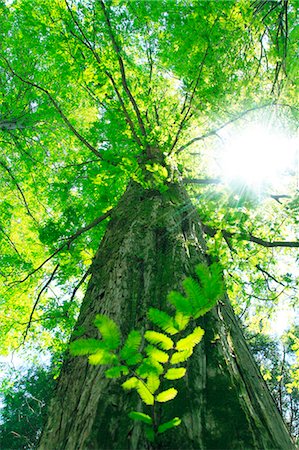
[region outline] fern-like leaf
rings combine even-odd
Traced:
[[[173,353],[173,354],[170,361],[172,365],[184,362],[193,354],[193,348],[190,349],[181,351],[180,351]]]
[[[152,393],[150,391],[145,383],[139,380],[139,382],[136,388],[137,391],[142,401],[147,405],[153,405],[154,403],[154,397]]]
[[[168,369],[164,377],[169,380],[173,380],[182,378],[185,374],[186,372],[186,368],[180,367],[182,368],[172,368]]]
[[[118,362],[118,360],[117,356],[106,349],[102,349],[89,356],[89,363],[92,365],[106,365],[113,364]]]
[[[120,352],[120,357],[124,360],[125,360],[128,365],[135,365],[139,363],[142,359],[142,355],[138,352],[138,349],[140,345],[142,337],[140,332],[136,330],[132,330],[129,334],[125,342],[123,347]]]
[[[98,314],[94,322],[101,334],[104,342],[105,342],[108,349],[113,350],[118,348],[120,344],[120,332],[119,328],[115,322],[106,315]]]
[[[196,327],[188,336],[179,340],[176,345],[176,350],[180,351],[192,349],[200,342],[204,334],[204,330],[200,327]]]
[[[152,423],[152,419],[149,415],[139,412],[135,411],[131,411],[128,415],[131,419],[136,421],[140,421],[149,425],[153,424]]]
[[[144,358],[142,362],[138,368],[137,367],[136,372],[140,377],[145,378],[147,378],[149,374],[160,375],[163,373],[163,366],[158,362],[157,361],[150,358]]]
[[[128,375],[129,371],[127,366],[121,365],[119,366],[115,366],[106,370],[105,373],[106,378],[120,378],[121,376]]]
[[[203,303],[205,303],[205,298],[203,297],[203,293],[201,287],[197,281],[190,277],[188,277],[182,282],[185,291],[187,295],[189,301],[192,307],[192,316],[196,312]]]
[[[101,341],[96,339],[85,339],[81,338],[83,339],[78,339],[74,341],[70,344],[70,353],[75,356],[84,355],[89,355],[95,353],[99,350],[104,348],[105,344]]]
[[[176,312],[175,317],[175,322],[176,326],[180,332],[181,331],[184,330],[187,326],[189,324],[190,318],[189,316],[186,316],[180,312]]]
[[[154,308],[150,308],[148,314],[149,319],[156,325],[160,327],[162,330],[171,335],[177,334],[178,330],[175,326],[174,319],[166,313],[158,309]]]
[[[165,363],[168,361],[169,357],[169,355],[165,352],[152,345],[148,345],[145,349],[146,354],[153,360],[154,360],[161,363]]]
[[[176,417],[169,421],[162,424],[158,427],[158,433],[162,433],[172,428],[181,424],[181,419],[177,417]]]
[[[147,341],[151,344],[158,346],[161,350],[170,350],[174,345],[172,339],[162,333],[157,332],[152,330],[147,330],[149,331],[146,331],[144,336]]]
[[[128,379],[123,383],[122,384],[123,389],[127,390],[136,389],[139,382],[139,381],[136,377],[132,377]]]
[[[120,353],[121,357],[124,359],[130,358],[132,355],[136,353],[140,345],[142,337],[140,332],[136,330],[132,330],[129,334]]]
[[[182,314],[187,317],[191,317],[192,315],[192,305],[189,300],[189,299],[185,297],[179,292],[175,291],[171,291],[168,295],[167,299],[176,309],[176,310]]]
[[[150,392],[153,394],[156,392],[160,385],[160,380],[158,375],[152,373],[148,375],[146,384]]]
[[[178,392],[175,388],[170,388],[158,394],[156,398],[156,401],[160,402],[164,402],[163,403],[171,400],[176,397],[176,396]]]
[[[206,266],[202,264],[198,265],[195,270],[198,277],[200,281],[204,295],[206,299],[212,301],[216,303],[219,298],[223,295],[223,289],[224,289],[222,277],[222,268],[218,263],[214,263],[209,266]]]

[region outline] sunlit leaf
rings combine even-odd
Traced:
[[[176,397],[176,396],[178,392],[175,388],[170,388],[162,392],[157,395],[156,400],[157,401],[163,403],[161,402],[166,402],[171,400]]]

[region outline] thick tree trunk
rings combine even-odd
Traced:
[[[140,329],[145,328],[148,306],[166,308],[166,295],[172,289],[179,289],[184,276],[192,274],[195,266],[200,262],[208,263],[199,218],[182,187],[173,184],[165,194],[152,190],[143,190],[139,185],[131,183],[113,214],[106,233],[92,266],[92,275],[83,303],[73,339],[83,333],[92,338],[97,334],[93,322],[96,314],[100,312],[108,315],[119,324],[124,336],[133,328]],[[229,303],[224,299],[215,309],[204,317],[202,325],[206,332],[203,340],[188,363],[187,376],[178,382],[179,393],[175,400],[163,405],[161,423],[176,416],[182,417],[182,424],[162,435],[157,446],[161,449],[222,449],[268,449],[286,450],[294,448],[284,424],[264,382],[249,352],[240,328]],[[68,357],[64,364],[55,396],[50,406],[48,419],[39,446],[40,450],[115,449],[145,449],[151,447],[144,437],[142,425],[134,424],[128,417],[128,412],[141,406],[135,391],[123,392],[118,380],[106,380],[103,376],[103,367],[89,365],[85,357]]]

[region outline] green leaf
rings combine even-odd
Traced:
[[[130,366],[136,365],[142,361],[143,357],[141,353],[137,352],[131,356],[130,357],[126,359],[126,364]]]
[[[201,287],[197,281],[190,277],[184,279],[182,283],[185,291],[187,295],[189,301],[192,308],[192,316],[198,310],[199,306],[205,303],[205,297],[203,297],[203,293]]]
[[[89,356],[89,363],[93,365],[105,365],[112,364],[118,361],[118,359],[116,355],[111,353],[109,350],[105,349],[100,349],[100,350],[93,354]]]
[[[145,383],[140,380],[138,380],[139,382],[136,388],[137,391],[142,401],[147,405],[153,405],[154,403],[154,397],[150,391]]]
[[[168,361],[169,357],[169,355],[163,351],[154,346],[150,345],[148,345],[147,347],[146,345],[145,351],[147,354],[151,359],[161,363],[165,363]]]
[[[175,318],[175,322],[176,326],[179,330],[180,331],[184,330],[187,326],[190,320],[190,317],[188,316],[186,316],[180,312],[176,312]]]
[[[165,350],[169,350],[173,348],[174,344],[171,338],[161,333],[151,330],[149,330],[145,332],[144,336],[147,341],[151,344],[157,345],[160,349]]]
[[[135,377],[131,377],[122,384],[123,389],[128,390],[132,389],[136,389],[141,399],[145,404],[149,405],[153,405],[154,403],[154,397],[149,390],[144,382],[140,380]]]
[[[156,375],[156,374],[150,373],[147,378],[147,382],[146,384],[150,392],[153,394],[156,392],[160,385],[160,381],[159,376]]]
[[[202,264],[198,265],[195,270],[198,277],[200,281],[205,298],[211,302],[216,303],[217,301],[223,294],[224,289],[222,273],[222,267],[217,263],[213,263],[209,266]]]
[[[144,358],[142,362],[138,368],[136,370],[137,374],[141,377],[143,378],[147,378],[149,374],[153,374],[160,375],[163,373],[163,366],[158,362],[157,361],[150,358]]]
[[[158,309],[154,308],[150,308],[148,314],[149,319],[156,325],[158,326],[164,331],[171,335],[175,335],[178,331],[176,327],[175,326],[173,318],[166,313]]]
[[[107,369],[105,372],[106,379],[107,378],[118,378],[122,376],[123,375],[128,375],[129,371],[127,367],[123,365],[119,365],[121,366],[117,366]]]
[[[200,327],[196,327],[191,334],[184,338],[179,340],[176,345],[176,349],[179,351],[187,350],[192,349],[200,342],[204,334],[204,330]]]
[[[171,291],[168,295],[167,300],[174,306],[178,312],[182,313],[184,316],[191,317],[192,315],[192,305],[189,299],[185,297],[179,292],[175,291]]]
[[[172,368],[168,369],[168,370],[164,376],[165,378],[169,380],[173,380],[181,378],[185,375],[186,371],[186,368],[180,367],[182,368]]]
[[[142,337],[140,332],[136,330],[132,330],[129,334],[120,353],[121,358],[125,359],[125,360],[130,358],[134,355],[136,354],[141,342]]]
[[[189,348],[191,349],[176,352],[172,355],[171,360],[170,359],[171,364],[177,364],[183,362],[185,362],[193,353],[193,348]]]
[[[164,391],[163,391],[156,396],[156,401],[161,402],[166,402],[171,400],[176,397],[176,396],[178,392],[175,388],[170,388]]]
[[[120,332],[119,328],[115,322],[107,316],[101,314],[97,314],[94,322],[96,326],[99,330],[102,336],[103,340],[106,344],[109,349],[114,350],[118,348],[120,344]]]
[[[162,424],[158,427],[158,433],[162,433],[168,430],[181,424],[181,419],[177,417],[176,417],[171,420]]]
[[[149,425],[153,424],[152,423],[152,419],[149,415],[139,412],[135,411],[131,411],[128,415],[132,420],[140,421],[145,423]]]
[[[123,383],[122,384],[123,389],[128,390],[132,389],[136,389],[139,382],[139,380],[135,377],[131,377]]]
[[[104,348],[103,342],[99,340],[89,338],[91,339],[78,339],[74,341],[70,344],[70,353],[75,356],[84,355],[89,355],[95,353],[100,349]]]

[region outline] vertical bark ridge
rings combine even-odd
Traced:
[[[133,328],[142,329],[146,327],[146,313],[150,305],[166,310],[166,295],[172,289],[179,289],[184,276],[192,274],[198,262],[206,262],[204,242],[199,218],[182,187],[173,184],[165,194],[152,190],[146,190],[132,182],[112,215],[106,234],[94,259],[91,270],[92,274],[72,339],[82,335],[95,338],[98,334],[93,324],[96,313],[107,314],[118,323],[124,336]],[[188,364],[187,376],[177,382],[179,393],[174,401],[164,404],[161,408],[161,422],[179,415],[183,420],[182,425],[162,435],[158,443],[160,449],[216,450],[246,449],[259,450],[282,449],[286,450],[294,448],[280,416],[247,348],[243,335],[228,301],[224,302],[204,317],[202,325],[206,332],[205,337]],[[150,447],[143,434],[142,427],[131,422],[127,415],[130,410],[141,408],[136,392],[123,392],[118,381],[104,379],[102,367],[88,365],[86,358],[70,357],[65,360],[55,396],[50,406],[48,420],[39,444],[39,450],[76,450],[90,449],[99,450],[146,449]]]

